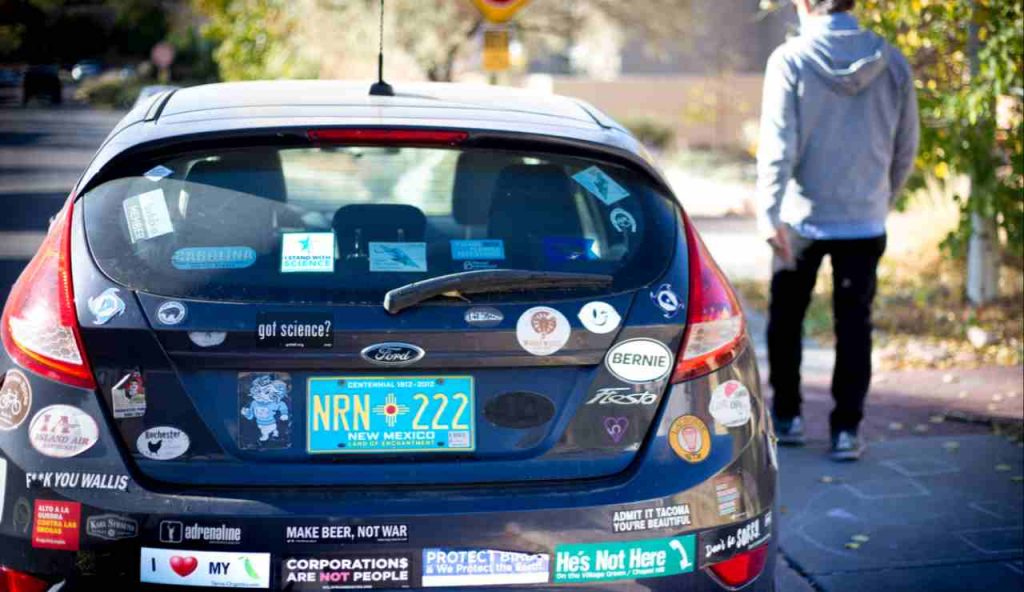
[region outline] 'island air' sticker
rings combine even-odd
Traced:
[[[174,173],[172,170],[162,165],[158,165],[145,173],[144,172],[144,177],[148,180],[156,182]]]
[[[426,249],[426,243],[420,242],[369,242],[370,272],[427,272]]]
[[[600,254],[596,239],[575,237],[544,237],[543,242],[543,248],[546,259],[550,262],[564,262],[600,260]]]
[[[281,273],[297,272],[323,272],[330,273],[334,272],[335,237],[333,232],[298,233],[282,233]]]
[[[450,240],[452,259],[457,261],[476,260],[505,260],[504,242],[500,239],[489,239],[485,240]]]
[[[124,199],[123,208],[132,244],[142,241],[173,233],[174,231],[162,188]]]
[[[176,269],[183,270],[238,269],[246,268],[252,266],[258,257],[254,249],[244,246],[219,246],[217,247],[191,247],[179,249],[174,252],[171,260],[172,264]]]
[[[609,206],[629,196],[628,191],[618,184],[608,175],[597,166],[591,166],[591,167],[573,175],[573,179],[603,203]]]
[[[291,382],[290,374],[284,373],[239,373],[238,378],[239,408],[240,419],[239,423],[238,442],[240,449],[278,449],[290,447],[291,423],[291,400],[290,396]]]
[[[111,390],[113,406],[113,414],[116,419],[142,417],[146,411],[146,392],[143,377],[139,371],[131,371],[120,380]]]

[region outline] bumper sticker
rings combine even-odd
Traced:
[[[137,536],[138,532],[138,525],[137,521],[131,518],[123,516],[111,514],[103,514],[89,517],[86,522],[86,532],[91,537],[107,540],[119,540],[133,538]]]
[[[563,544],[556,547],[554,578],[555,583],[583,583],[670,576],[692,572],[695,567],[695,537],[691,535],[676,537],[633,541],[578,544]]]
[[[737,476],[729,474],[725,474],[718,477],[714,480],[714,486],[719,516],[733,517],[742,513],[743,509],[742,498],[740,494],[740,480]]]
[[[319,544],[364,544],[403,543],[408,542],[408,524],[373,524],[341,525],[329,524],[287,526],[285,532],[285,539],[288,544],[302,543]]]
[[[560,350],[569,340],[571,333],[571,329],[568,319],[558,310],[548,307],[541,306],[527,309],[517,321],[516,334],[519,344],[528,352],[536,356],[545,356],[553,354]]]
[[[672,448],[680,458],[690,463],[697,463],[706,459],[710,452],[711,446],[711,438],[707,425],[698,417],[691,415],[685,415],[674,420],[669,431],[669,441]]]
[[[18,428],[24,421],[30,410],[32,402],[32,393],[31,386],[27,378],[20,370],[12,369],[7,371],[0,388],[0,430],[9,431]]]
[[[369,242],[370,272],[427,272],[426,247],[426,242]]]
[[[335,245],[335,236],[333,232],[317,232],[313,233],[282,233],[281,262],[280,272],[284,273],[303,272],[318,272],[332,273],[334,269]]]
[[[749,391],[743,384],[735,380],[729,380],[716,387],[712,393],[709,405],[709,412],[718,423],[728,428],[739,427],[749,422],[751,415],[751,404]]]
[[[672,368],[673,354],[663,343],[649,339],[639,338],[620,342],[610,349],[606,355],[605,364],[608,370],[618,379],[628,383],[639,384],[657,381],[667,377]]]
[[[278,449],[290,447],[291,425],[291,379],[289,373],[240,373],[238,378],[239,408],[239,426],[238,439],[239,447],[243,449]]]
[[[691,525],[690,505],[685,503],[666,506],[659,505],[655,506],[618,510],[614,512],[612,520],[613,533],[640,532],[662,529],[679,529]]]
[[[77,502],[55,501],[36,499],[34,506],[34,516],[32,528],[31,542],[33,548],[75,551],[79,550],[79,540],[81,504]]]
[[[65,405],[51,405],[39,411],[32,419],[29,429],[30,444],[41,454],[55,458],[71,458],[91,448],[98,441],[98,426],[93,418],[76,407]]]
[[[172,233],[174,229],[166,203],[163,190],[158,189],[125,199],[122,204],[129,233],[131,244]]]
[[[332,316],[331,312],[269,312],[259,314],[257,319],[256,342],[257,347],[288,349],[329,349],[333,347]]]
[[[363,552],[330,554],[313,557],[289,557],[282,562],[282,578],[285,588],[291,590],[313,590],[395,588],[410,588],[413,584],[412,553]]]
[[[423,550],[422,587],[472,586],[486,586],[493,585],[547,583],[549,575],[550,555],[482,549],[457,550],[453,549],[427,548]]]
[[[190,439],[186,433],[178,428],[167,426],[161,426],[148,429],[142,432],[137,439],[137,449],[144,457],[154,460],[171,460],[179,457],[187,451],[190,445]]]
[[[727,560],[738,554],[745,552],[760,546],[768,541],[771,535],[771,513],[769,510],[765,515],[743,523],[730,525],[699,533],[699,544],[700,564],[703,566]]]
[[[270,583],[270,553],[260,553],[216,552],[149,548],[144,546],[141,550],[140,569],[140,582],[147,583],[182,586],[230,587],[237,588],[268,588]]]
[[[142,417],[146,411],[146,393],[144,381],[141,373],[136,370],[126,375],[116,384],[112,387],[111,391],[113,414],[116,419]]]
[[[88,298],[87,303],[89,310],[94,315],[93,324],[98,325],[104,325],[115,317],[121,315],[125,310],[126,306],[124,302],[118,295],[119,288],[106,288],[101,294]]]
[[[179,270],[205,270],[228,269],[243,269],[251,266],[257,261],[257,254],[255,250],[246,246],[223,246],[221,247],[189,247],[176,250],[172,255],[171,261],[173,266]]]
[[[127,491],[130,476],[122,475],[108,473],[76,472],[30,472],[25,472],[26,480],[26,488],[31,489],[35,488],[56,489],[84,489],[118,491]]]

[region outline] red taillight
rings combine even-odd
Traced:
[[[454,145],[463,141],[468,137],[468,133],[463,131],[418,129],[364,129],[342,128],[336,129],[308,130],[307,135],[312,142],[327,143],[340,143],[358,145],[373,145],[377,144],[398,145]]]
[[[70,265],[70,243],[73,196],[57,215],[40,249],[21,274],[10,292],[0,323],[0,336],[9,355],[22,366],[45,377],[73,386],[93,389],[96,385],[82,348],[75,308]]]
[[[744,318],[736,296],[724,275],[712,258],[688,217],[683,216],[688,248],[690,271],[687,325],[686,331],[671,380],[672,384],[692,379],[709,373],[729,363],[738,355],[744,333]]]
[[[731,588],[738,588],[751,582],[760,575],[764,568],[767,560],[769,545],[764,545],[755,549],[741,553],[725,561],[710,566],[710,570],[722,583]]]
[[[0,566],[0,592],[44,592],[50,587],[49,583],[30,575]]]

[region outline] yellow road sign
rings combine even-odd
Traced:
[[[513,18],[518,11],[528,4],[529,0],[473,0],[473,2],[486,20],[492,23],[503,23]]]
[[[489,29],[484,31],[483,44],[482,64],[485,71],[494,72],[504,71],[508,69],[510,65],[510,53],[509,49],[510,41],[509,33],[507,29]]]

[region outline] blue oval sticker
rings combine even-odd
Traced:
[[[244,246],[225,246],[223,247],[193,247],[178,249],[173,253],[171,261],[175,268],[181,270],[238,269],[250,267],[256,262],[257,254],[254,249]]]

